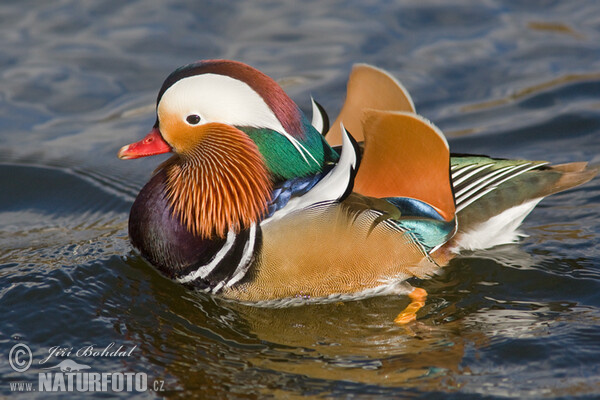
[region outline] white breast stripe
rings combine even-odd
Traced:
[[[204,278],[210,274],[214,269],[223,259],[231,249],[235,241],[236,235],[232,230],[229,229],[226,242],[223,246],[217,253],[214,257],[208,264],[201,266],[195,271],[185,276],[177,278],[176,280],[181,283],[186,283],[191,282],[199,278]]]
[[[254,251],[256,236],[256,225],[252,224],[250,228],[249,237],[247,241],[243,251],[243,255],[238,266],[234,272],[231,279],[227,283],[224,287],[230,287],[236,283],[244,277],[248,270],[250,266],[250,262],[252,258]],[[213,289],[216,293],[217,288]]]

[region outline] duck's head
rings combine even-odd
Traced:
[[[303,124],[303,117],[297,106],[274,80],[257,70],[243,63],[226,60],[210,60],[196,62],[182,67],[170,74],[164,82],[157,97],[157,118],[154,128],[143,140],[122,148],[118,157],[125,159],[138,158],[172,151],[183,155],[201,140],[208,124],[217,123],[231,126],[270,130],[287,138],[292,143],[304,139],[306,128]]]
[[[167,186],[173,207],[190,230],[204,236],[216,235],[225,236],[229,228],[242,229],[257,221],[266,208],[272,183],[277,181],[319,172],[325,162],[335,156],[316,130],[312,127],[298,107],[274,80],[250,66],[239,62],[223,60],[198,61],[180,68],[169,75],[161,87],[157,99],[157,119],[152,130],[141,140],[121,148],[117,156],[122,159],[132,159],[170,152],[176,154],[166,165],[169,181]],[[225,211],[219,212],[222,203]]]

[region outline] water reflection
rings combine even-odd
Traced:
[[[188,291],[167,280],[154,271],[150,272],[144,262],[134,257],[127,262],[149,275],[138,295],[152,297],[153,313],[144,316],[144,321],[128,322],[128,329],[142,340],[142,345],[152,362],[165,367],[164,373],[183,387],[200,387],[199,382],[228,386],[223,376],[237,376],[240,389],[252,385],[257,375],[263,374],[264,385],[271,385],[291,376],[334,382],[347,380],[368,385],[375,384],[390,388],[417,387],[423,390],[452,390],[454,378],[465,373],[464,357],[467,353],[484,347],[493,340],[494,330],[487,334],[477,327],[486,317],[463,318],[496,302],[482,297],[482,301],[473,303],[469,289],[460,289],[465,283],[459,275],[468,274],[467,269],[444,274],[425,286],[432,295],[417,324],[405,327],[393,324],[394,317],[408,302],[406,298],[390,296],[343,303],[304,306],[281,309],[258,308],[214,299],[206,295]],[[510,330],[511,320],[506,319],[506,329]]]
[[[408,303],[405,298],[389,296],[359,301],[278,309],[257,308],[215,299],[209,296],[188,291],[162,277],[155,271],[149,273],[144,262],[131,257],[129,263],[148,274],[138,295],[152,297],[153,313],[133,323],[127,317],[129,330],[140,340],[151,364],[165,367],[163,372],[178,387],[205,389],[219,397],[232,388],[242,393],[276,387],[285,392],[299,393],[306,388],[329,394],[336,382],[351,382],[399,391],[414,388],[425,391],[453,393],[458,390],[477,392],[482,380],[495,380],[478,360],[482,357],[521,357],[514,354],[514,346],[527,346],[526,341],[541,340],[553,335],[558,341],[565,334],[564,325],[556,316],[578,311],[576,304],[557,301],[544,302],[524,302],[506,297],[502,282],[494,281],[498,271],[508,269],[518,275],[529,269],[538,276],[543,274],[526,262],[516,265],[517,252],[504,248],[505,265],[483,259],[467,259],[452,263],[448,270],[422,285],[431,293],[428,303],[417,323],[404,327],[393,324],[394,316]],[[291,378],[296,382],[291,388],[287,386]],[[515,290],[523,290],[517,283]]]
[[[441,378],[449,372],[457,372],[463,357],[465,344],[477,342],[482,339],[479,335],[459,335],[460,327],[454,323],[434,326],[428,318],[419,320],[418,324],[405,327],[395,325],[392,320],[407,302],[385,298],[329,305],[300,307],[288,309],[273,310],[250,307],[243,307],[238,310],[248,325],[250,332],[277,349],[269,358],[252,356],[251,361],[256,367],[328,380],[350,380],[367,384],[377,384],[387,386],[411,385],[412,380],[419,379],[419,385],[425,385],[432,389],[439,385]]]

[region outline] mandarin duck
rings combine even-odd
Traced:
[[[313,117],[311,122],[273,79],[246,64],[225,60],[199,61],[179,68],[168,76],[157,95],[155,126],[144,139],[121,148],[118,155],[124,160],[170,152],[174,155],[159,166],[132,205],[129,222],[129,234],[133,247],[161,272],[180,283],[226,298],[261,306],[285,306],[311,301],[335,301],[387,294],[408,294],[412,303],[395,319],[399,324],[414,320],[428,293],[405,282],[407,278],[428,278],[463,249],[480,249],[515,241],[519,224],[543,197],[589,181],[598,171],[581,162],[552,166],[542,161],[510,160],[471,155],[451,155],[446,138],[436,126],[415,112],[414,103],[405,88],[387,72],[365,64],[356,65],[350,75],[346,100],[336,121],[329,130],[326,113],[313,100]]]

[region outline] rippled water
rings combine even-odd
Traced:
[[[11,395],[10,381],[37,382],[38,363],[25,373],[14,372],[5,361],[13,344],[24,343],[31,348],[35,362],[46,357],[51,346],[71,347],[121,345],[134,350],[128,358],[72,358],[98,372],[143,372],[164,382],[164,392],[137,393],[136,397],[203,398],[248,398],[309,396],[443,398],[559,398],[600,396],[600,313],[599,180],[543,201],[523,225],[528,236],[521,243],[462,255],[431,280],[413,281],[431,294],[416,323],[401,328],[391,321],[408,304],[407,298],[390,296],[344,303],[273,310],[243,306],[189,291],[166,279],[133,254],[127,238],[128,209],[161,157],[125,162],[115,158],[119,147],[142,137],[154,122],[153,105],[160,83],[175,67],[200,58],[229,58],[247,62],[276,78],[305,111],[312,93],[334,116],[342,105],[347,75],[353,62],[369,62],[392,71],[413,94],[418,111],[446,131],[453,151],[564,162],[586,160],[600,164],[600,5],[592,1],[359,1],[299,2],[294,5],[274,1],[218,2],[66,1],[4,1],[0,6],[0,267],[0,394]],[[45,398],[39,391],[26,396]]]

